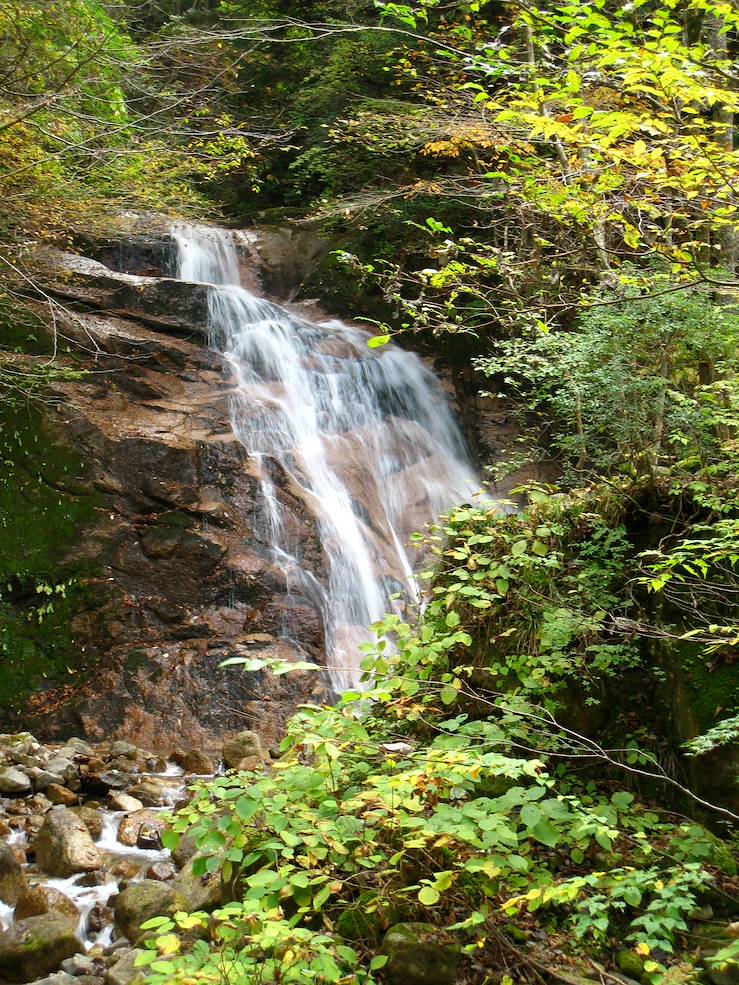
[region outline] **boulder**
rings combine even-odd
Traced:
[[[101,837],[103,828],[103,816],[100,810],[87,805],[82,805],[74,811],[87,828],[92,838],[96,841]]]
[[[109,758],[114,758],[122,756],[134,761],[140,756],[140,750],[134,744],[121,740],[117,740],[111,745],[109,753]]]
[[[179,910],[190,911],[189,900],[170,885],[152,880],[146,879],[131,884],[117,896],[114,905],[114,913],[116,926],[121,933],[133,943],[137,943],[143,935],[141,924],[156,916],[170,915]]]
[[[48,812],[34,843],[37,863],[48,875],[63,877],[67,877],[80,872],[88,872],[101,868],[102,858],[92,839],[89,830],[75,812],[66,807],[56,807]]]
[[[122,819],[118,832],[118,840],[121,844],[131,847],[135,846],[142,847],[159,847],[166,824],[162,817],[151,811],[143,809],[135,812]],[[138,845],[140,840],[145,840],[147,844]]]
[[[83,946],[76,935],[74,922],[60,913],[48,913],[17,921],[0,936],[0,975],[13,982],[31,982],[58,969],[61,962],[79,952]]]
[[[160,777],[150,777],[142,779],[128,790],[129,795],[137,799],[145,806],[164,806],[170,803],[172,792],[172,782]]]
[[[48,913],[57,913],[67,917],[75,923],[79,920],[80,914],[73,901],[61,891],[52,887],[40,885],[26,887],[20,894],[15,910],[15,919],[23,919]]]
[[[24,772],[11,766],[0,767],[0,793],[8,795],[22,795],[31,793],[32,786],[28,775]]]
[[[146,878],[162,882],[173,880],[178,873],[173,863],[168,861],[161,861],[155,863],[148,868],[146,872]],[[189,895],[184,889],[185,895]]]
[[[8,905],[15,906],[26,885],[26,879],[22,868],[12,848],[3,842],[0,846],[0,900]]]
[[[52,804],[57,805],[72,806],[77,804],[79,798],[74,792],[63,786],[56,783],[51,783],[46,790],[46,794]]]
[[[241,764],[246,760],[253,761],[257,764],[270,761],[270,757],[259,736],[255,731],[245,730],[226,740],[223,745],[223,760],[229,768],[244,768]]]
[[[122,792],[115,792],[110,795],[109,800],[112,809],[117,811],[132,812],[141,810],[144,806],[142,802],[136,798]]]
[[[220,873],[207,873],[201,876],[193,874],[193,868],[198,855],[189,860],[172,882],[172,887],[186,897],[190,904],[188,908],[193,911],[211,911],[223,904],[221,878]]]
[[[388,929],[383,942],[383,952],[389,957],[385,969],[385,975],[390,985],[454,985],[461,951],[459,944],[449,941],[442,930],[426,923],[399,923]]]
[[[120,956],[116,962],[109,968],[105,978],[105,985],[141,985],[145,980],[145,969],[137,968],[135,963],[138,956],[143,953],[143,949],[133,949],[124,949],[118,952]]]
[[[32,985],[88,985],[89,980],[77,978],[64,971],[59,971],[41,979],[37,979]]]
[[[79,789],[79,771],[76,765],[69,759],[60,753],[51,758],[46,767],[49,772],[57,774],[60,777],[63,784],[75,789]]]
[[[62,784],[62,777],[43,768],[36,766],[28,768],[27,773],[33,785],[34,790],[39,791],[45,791],[51,784]]]
[[[75,977],[101,975],[105,973],[105,964],[103,959],[92,957],[86,954],[78,954],[65,960],[61,966],[62,971]]]
[[[211,757],[199,750],[191,750],[182,755],[178,763],[186,773],[198,775],[213,775],[215,772],[216,765]]]
[[[65,749],[69,751],[73,754],[77,754],[85,756],[92,756],[94,752],[93,748],[88,743],[77,737],[72,737],[65,742]]]
[[[190,833],[186,832],[180,835],[178,843],[172,851],[172,859],[179,868],[183,868],[187,862],[197,854],[198,850],[198,838]]]

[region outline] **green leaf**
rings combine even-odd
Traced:
[[[456,628],[460,623],[461,619],[459,613],[453,610],[447,613],[445,620],[447,627],[452,628]]]
[[[174,926],[173,922],[167,916],[158,916],[150,919],[141,924],[141,929],[143,930],[158,929],[168,925],[168,929]]]
[[[440,895],[438,891],[431,886],[425,886],[418,892],[418,900],[425,906],[433,906],[439,901]]]
[[[530,829],[536,825],[542,816],[542,813],[540,809],[536,804],[528,803],[521,808],[520,817],[523,824]]]
[[[391,341],[391,336],[387,334],[381,335],[374,336],[369,339],[367,343],[368,347],[373,348],[378,348],[383,346],[387,344]]]
[[[549,847],[553,847],[557,845],[562,838],[562,834],[546,819],[542,817],[531,830],[531,834],[535,839]]]

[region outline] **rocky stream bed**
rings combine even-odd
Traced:
[[[0,736],[0,980],[65,985],[129,985],[144,978],[135,966],[142,923],[156,915],[181,910],[211,909],[223,900],[219,875],[194,876],[195,846],[185,838],[172,854],[161,844],[169,813],[188,798],[188,785],[225,767],[254,768],[271,760],[257,733],[246,731],[226,740],[219,761],[197,749],[173,749],[167,757],[148,752],[126,741],[95,745],[73,738],[62,745],[42,744],[29,733]]]

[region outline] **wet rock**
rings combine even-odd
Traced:
[[[383,950],[388,959],[385,969],[385,975],[390,985],[454,985],[461,950],[458,944],[446,941],[441,930],[427,923],[400,923],[390,928],[384,937]]]
[[[191,750],[183,755],[179,762],[185,773],[199,775],[212,775],[215,771],[215,763],[207,754],[199,750]]]
[[[16,919],[23,919],[48,913],[59,913],[76,923],[80,915],[78,909],[70,898],[60,891],[52,887],[40,885],[26,887],[19,896],[15,911]]]
[[[30,793],[32,789],[31,781],[26,773],[20,770],[10,766],[0,768],[0,793],[8,795],[22,795]]]
[[[135,878],[140,873],[141,867],[132,861],[123,859],[112,868],[112,875],[120,880],[127,881]]]
[[[78,803],[78,796],[72,791],[56,783],[51,783],[46,791],[46,795],[53,805],[73,806]]]
[[[211,911],[222,904],[222,887],[220,873],[206,873],[199,877],[192,872],[197,856],[196,856],[188,861],[182,870],[172,882],[172,886],[189,900],[190,905],[188,909],[195,911]]]
[[[113,922],[113,911],[107,906],[99,902],[93,906],[88,915],[85,929],[87,936],[100,933],[104,927]]]
[[[9,905],[15,906],[26,885],[26,879],[22,868],[12,848],[6,844],[0,844],[0,900]]]
[[[75,809],[75,812],[88,830],[94,841],[96,841],[101,837],[103,828],[103,816],[101,811],[88,805],[83,805]]]
[[[136,798],[145,806],[163,806],[169,803],[172,793],[172,784],[163,778],[159,777],[146,777],[129,789],[129,795]]]
[[[25,822],[24,828],[27,839],[31,842],[35,839],[43,825],[44,817],[43,815],[32,815],[27,818]]]
[[[117,811],[132,812],[141,810],[144,806],[140,800],[125,793],[121,792],[117,792],[110,795],[109,801],[112,809]]]
[[[253,760],[257,763],[270,761],[269,753],[263,745],[260,736],[254,731],[247,730],[241,732],[225,741],[223,745],[223,759],[227,766],[233,768],[240,768],[244,760]]]
[[[133,813],[122,819],[118,832],[118,840],[121,844],[131,847],[137,846],[143,827],[145,830],[144,837],[150,839],[156,837],[157,842],[161,843],[161,836],[166,826],[165,822],[158,814],[144,809]],[[153,847],[157,847],[156,843]]]
[[[105,788],[112,790],[122,790],[129,784],[129,778],[121,773],[114,770],[107,770],[94,778]]]
[[[155,863],[146,870],[146,878],[162,882],[172,880],[177,874],[177,870],[173,863],[165,861]],[[184,889],[185,895],[189,895]]]
[[[47,913],[18,921],[0,935],[0,974],[13,982],[31,982],[58,969],[62,961],[74,955],[83,947],[76,935],[74,922],[59,913]]]
[[[120,956],[113,965],[109,968],[105,977],[105,985],[139,985],[145,981],[145,970],[136,967],[136,959],[144,950],[136,948],[132,949],[125,949],[119,952]]]
[[[93,842],[87,827],[73,811],[65,807],[55,807],[47,814],[34,844],[38,864],[49,875],[65,877],[81,872],[89,872],[100,868],[102,861],[100,854]]]
[[[141,849],[152,849],[157,850],[162,848],[162,825],[159,818],[155,821],[144,821],[140,826],[136,843],[137,847]]]
[[[119,931],[134,944],[142,937],[141,924],[156,916],[172,914],[179,910],[190,910],[189,901],[170,885],[152,880],[144,880],[130,885],[119,894],[115,901],[114,908],[115,922]]]

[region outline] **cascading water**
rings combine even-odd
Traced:
[[[210,227],[176,227],[180,280],[209,283],[209,329],[212,344],[222,349],[237,380],[232,403],[232,427],[257,468],[261,487],[263,533],[284,575],[287,589],[297,588],[320,606],[324,624],[327,669],[337,693],[358,684],[359,644],[368,637],[368,626],[394,607],[390,596],[401,591],[408,599],[418,595],[405,546],[411,534],[455,503],[469,500],[480,484],[438,381],[416,356],[390,344],[379,351],[367,348],[368,333],[337,321],[315,323],[300,318],[242,288],[234,234]],[[288,477],[315,517],[326,562],[324,571],[310,571],[286,529],[276,472]]]

